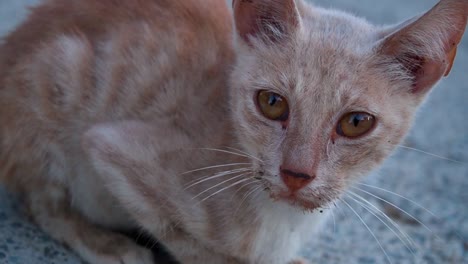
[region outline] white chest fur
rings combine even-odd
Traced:
[[[325,212],[321,213],[319,211],[309,212],[305,212],[284,203],[269,200],[261,209],[261,225],[257,235],[253,252],[257,260],[262,263],[285,263],[295,257],[300,249],[319,231],[322,224],[329,214]]]

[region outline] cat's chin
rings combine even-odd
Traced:
[[[300,194],[295,193],[291,192],[281,192],[277,193],[270,193],[270,197],[274,200],[278,202],[284,202],[294,207],[305,211],[309,211],[311,212],[321,208],[324,204],[314,201],[315,200],[321,200],[321,198],[307,198]]]
[[[262,182],[265,186],[265,190],[268,194],[271,199],[275,202],[286,204],[300,210],[305,211],[311,212],[319,210],[325,207],[334,200],[336,200],[331,197],[338,197],[340,194],[329,192],[326,197],[319,196],[310,191],[306,192],[300,191],[293,192],[284,188],[279,187],[272,184],[268,182]]]

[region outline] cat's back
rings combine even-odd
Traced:
[[[68,149],[79,148],[79,135],[95,123],[129,119],[151,120],[164,119],[174,119],[181,112],[194,113],[193,108],[199,105],[207,105],[223,88],[229,66],[232,60],[231,35],[232,28],[230,12],[224,0],[46,0],[32,9],[26,21],[4,38],[0,46],[0,149],[0,163],[5,164],[6,174],[10,174],[15,160],[41,160],[45,157],[55,156],[53,148],[59,149],[65,145]]]
[[[79,1],[47,0],[33,10],[27,20],[3,40],[0,50],[0,91],[2,100],[21,99],[31,106],[29,111],[38,112],[42,118],[56,122],[73,116],[107,119],[109,114],[122,118],[126,116],[143,117],[165,109],[153,109],[163,97],[166,102],[177,87],[184,86],[199,90],[203,80],[221,76],[232,58],[231,49],[231,21],[229,11],[224,0],[83,0]],[[2,112],[18,112],[19,109],[9,109],[3,106]]]
[[[26,56],[38,49],[40,43],[48,42],[61,35],[81,33],[92,41],[113,30],[117,29],[122,25],[140,22],[145,22],[154,26],[153,33],[163,33],[167,31],[183,30],[195,33],[203,33],[203,31],[212,31],[217,33],[220,41],[225,41],[230,34],[231,26],[230,15],[225,1],[221,0],[82,0],[78,1],[62,0],[43,0],[39,6],[32,8],[27,20],[23,23],[10,34],[5,37],[0,50],[0,67],[12,66],[19,57]]]

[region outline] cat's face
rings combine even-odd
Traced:
[[[351,183],[380,164],[403,138],[409,128],[417,106],[427,92],[449,67],[448,59],[427,58],[434,55],[444,57],[448,51],[436,47],[418,54],[407,54],[411,47],[394,47],[395,38],[403,39],[410,30],[406,27],[388,35],[389,30],[374,27],[361,20],[344,14],[317,9],[292,1],[266,6],[259,2],[238,1],[234,3],[236,20],[239,36],[238,61],[231,79],[233,114],[239,141],[248,152],[261,160],[252,160],[257,177],[261,180],[272,197],[312,210],[339,197]],[[458,39],[452,34],[446,33],[448,39]],[[251,28],[246,24],[248,20],[253,21]],[[417,22],[412,26],[420,30]]]

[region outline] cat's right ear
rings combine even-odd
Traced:
[[[233,0],[233,7],[235,24],[238,34],[242,40],[251,45],[252,38],[257,38],[267,41],[278,42],[285,38],[290,36],[296,32],[300,26],[300,15],[295,0]]]

